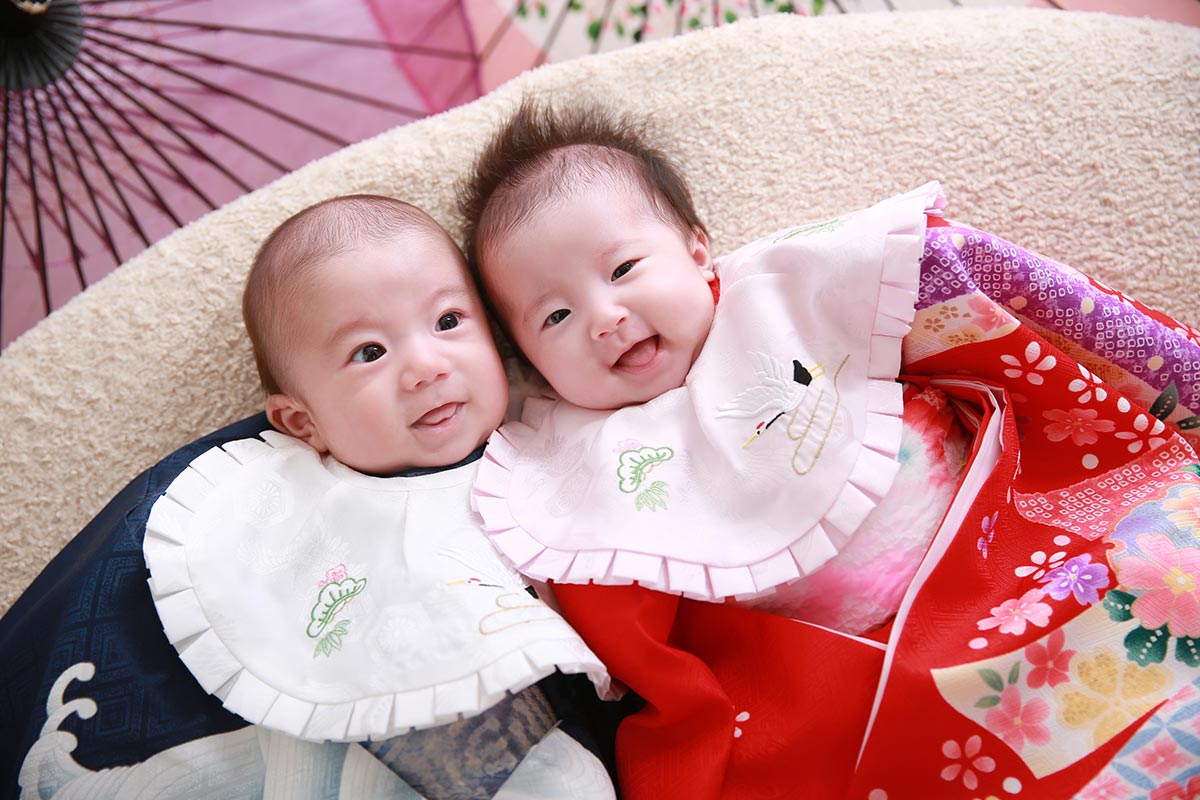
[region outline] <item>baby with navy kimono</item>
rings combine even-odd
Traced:
[[[559,673],[587,674],[600,691],[608,686],[604,665],[560,615],[535,596],[482,535],[468,495],[486,440],[506,413],[509,386],[486,317],[459,250],[435,220],[411,205],[386,197],[356,195],[319,202],[284,221],[260,248],[245,287],[243,307],[274,431],[208,451],[181,474],[153,508],[147,554],[160,618],[192,674],[232,712],[261,725],[308,740],[363,741],[371,752],[425,797],[614,797],[613,785],[600,760],[567,734],[575,696]]]

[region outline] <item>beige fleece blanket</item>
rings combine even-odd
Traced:
[[[586,96],[647,117],[658,140],[683,166],[720,253],[770,229],[854,209],[936,177],[948,190],[951,215],[1075,266],[1194,325],[1200,324],[1195,298],[1200,250],[1200,125],[1200,30],[1166,23],[1041,10],[949,11],[763,19],[540,69],[467,106],[399,128],[320,160],[176,232],[98,283],[19,339],[0,356],[0,559],[0,611],[5,610],[53,555],[131,478],[182,444],[259,409],[261,398],[239,314],[241,282],[257,244],[279,221],[312,202],[349,191],[389,194],[419,204],[457,234],[452,190],[491,128],[526,92],[563,102]]]

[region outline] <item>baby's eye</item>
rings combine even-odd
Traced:
[[[627,273],[633,268],[634,264],[632,261],[626,261],[616,268],[612,274],[610,281],[615,281]]]
[[[462,315],[458,312],[448,312],[439,318],[436,325],[436,330],[441,331],[446,331],[457,327],[461,323]]]
[[[557,325],[567,318],[571,312],[566,309],[559,309],[549,314],[544,323],[546,327]]]
[[[386,349],[382,345],[375,343],[369,343],[358,348],[351,356],[351,361],[367,363],[372,362],[380,358],[386,353]]]

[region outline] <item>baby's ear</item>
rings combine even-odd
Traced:
[[[266,402],[266,413],[269,421],[276,429],[303,441],[321,453],[326,453],[328,449],[312,417],[303,405],[291,396],[281,393],[268,395]]]
[[[702,229],[694,228],[689,244],[693,259],[705,280],[711,282],[715,277],[715,268],[713,263],[707,235]]]

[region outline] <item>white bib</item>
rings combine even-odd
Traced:
[[[638,583],[655,589],[709,600],[758,594],[817,569],[846,542],[894,481],[901,430],[902,390],[897,382],[902,340],[913,317],[927,212],[946,205],[937,182],[855,214],[782,232],[747,245],[716,263],[722,290],[712,329],[683,386],[641,405],[610,411],[584,410],[551,397],[527,400],[521,421],[505,426],[490,439],[472,496],[492,542],[526,575],[559,582]]]
[[[419,477],[377,478],[360,474],[288,436],[269,431],[259,439],[236,440],[202,454],[173,481],[149,514],[144,549],[153,597],[166,634],[201,685],[244,719],[309,740],[375,740],[473,715],[555,671],[588,673],[599,689],[606,692],[608,677],[601,662],[556,612],[526,592],[521,578],[503,563],[480,530],[478,518],[470,511],[468,491],[479,462]]]

